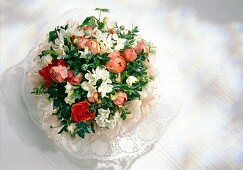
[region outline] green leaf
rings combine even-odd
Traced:
[[[51,42],[55,43],[55,40],[58,38],[57,29],[54,30],[49,32],[49,36],[48,41]]]
[[[92,125],[88,125],[87,123],[83,122],[76,124],[77,128],[77,129],[76,133],[82,138],[84,138],[86,133],[92,133],[94,129],[92,129]]]
[[[33,88],[33,91],[30,93],[32,94],[41,95],[39,94],[44,94],[48,91],[47,90],[44,85],[41,85],[41,86]]]
[[[95,11],[107,12],[108,14],[110,11],[110,10],[106,8],[96,8]]]
[[[54,48],[53,50],[52,46],[50,50],[45,50],[41,51],[40,57],[41,57],[45,56],[50,55],[55,59],[59,56],[58,55],[56,51],[54,51]]]
[[[79,27],[81,28],[85,26],[88,26],[93,27],[97,26],[97,19],[93,16],[89,16],[91,17],[87,17]]]

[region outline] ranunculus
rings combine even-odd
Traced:
[[[118,92],[117,91],[115,95],[112,99],[114,104],[120,106],[124,104],[127,100],[127,94],[125,92],[119,91]]]
[[[80,50],[85,48],[85,43],[86,43],[88,39],[86,38],[84,38],[80,36],[72,36],[72,39],[77,46],[78,49]]]
[[[89,51],[90,49],[93,54],[94,55],[98,53],[100,49],[99,46],[99,45],[97,41],[92,39],[88,39],[85,43],[85,47],[88,47]]]
[[[67,68],[64,66],[60,65],[58,66],[54,66],[50,69],[50,73],[51,77],[55,82],[59,83],[64,82],[67,77],[68,77]]]
[[[130,62],[134,61],[137,57],[137,55],[136,51],[132,48],[129,48],[125,50],[122,55],[126,61],[126,62]]]
[[[143,49],[145,53],[149,53],[149,49],[143,41],[142,41],[140,42],[139,42],[135,48],[137,54],[138,54],[142,53]]]
[[[102,103],[100,99],[99,98],[99,94],[100,93],[96,92],[95,93],[94,92],[92,96],[88,98],[88,101],[93,103],[97,102],[98,103]]]
[[[40,71],[39,69],[39,74],[44,78],[45,82],[45,87],[50,87],[50,86],[53,81],[53,79],[51,78],[50,71],[51,67],[52,69],[52,64],[48,64],[45,68],[44,66]]]
[[[109,61],[105,63],[106,68],[111,72],[115,73],[119,73],[123,72],[126,67],[126,63],[124,58],[121,56],[120,52],[116,51],[111,53],[107,56],[111,59]]]
[[[80,83],[82,79],[82,75],[80,72],[78,75],[74,76],[74,70],[69,70],[68,73],[68,77],[67,81],[72,85],[76,85]]]
[[[40,71],[39,69],[39,74],[44,78],[45,82],[45,87],[50,87],[50,86],[53,81],[53,79],[51,75],[50,71],[53,66],[62,66],[66,67],[66,62],[62,59],[58,60],[54,60],[54,58],[51,63],[52,64],[48,64],[45,68],[44,66]]]
[[[93,112],[90,111],[89,108],[91,104],[87,101],[81,101],[81,102],[74,104],[71,109],[71,116],[75,123],[76,122],[81,122],[94,119],[95,117],[96,112],[95,111]]]

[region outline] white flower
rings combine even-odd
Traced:
[[[73,123],[71,123],[67,128],[68,132],[73,133],[76,128],[76,125]]]
[[[88,91],[87,97],[89,98],[90,97],[96,92],[97,92],[96,86],[93,85],[93,84],[86,81],[84,81],[81,85],[82,88],[86,91]]]
[[[117,122],[117,121],[120,117],[120,116],[119,112],[116,112],[114,116],[109,119],[110,114],[110,110],[108,108],[107,110],[103,109],[99,109],[98,112],[99,113],[97,117],[95,118],[97,125],[101,128],[106,128],[113,129],[115,126]]]
[[[98,126],[102,128],[108,127],[109,123],[108,117],[109,118],[110,111],[108,108],[107,110],[103,109],[98,109],[98,113],[99,113],[98,115],[95,119]]]
[[[126,39],[118,38],[116,42],[117,44],[114,49],[115,50],[119,50],[123,49],[125,45],[127,40]]]
[[[113,45],[112,36],[107,33],[103,33],[102,31],[98,30],[96,31],[96,35],[95,35],[98,41],[99,42],[103,42],[103,46],[104,46],[108,49],[112,49],[110,48],[114,46]]]
[[[138,79],[134,76],[129,76],[126,81],[126,83],[130,86],[132,86],[132,84],[138,82]]]
[[[42,66],[46,66],[51,63],[51,62],[53,58],[52,59],[51,55],[45,55],[47,56],[43,56],[41,59]]]
[[[77,52],[81,54],[80,57],[81,58],[86,58],[86,57],[90,52],[90,50],[86,47],[85,46],[84,51],[79,51]]]
[[[109,79],[109,75],[110,77],[109,73],[110,72],[105,69],[106,68],[99,67],[97,67],[94,73],[95,74],[96,74],[97,79],[100,79],[105,80]]]
[[[67,81],[67,85],[65,87],[65,93],[70,94],[68,93],[73,93],[73,88],[72,90],[73,86],[69,83]]]
[[[71,104],[75,103],[76,97],[75,99],[71,93],[69,93],[67,97],[65,97],[64,101],[68,104],[73,105]]]
[[[113,88],[112,81],[110,79],[106,79],[108,80],[103,81],[98,89],[98,92],[100,92],[102,97],[105,97],[107,93],[110,93],[111,92]]]
[[[85,78],[88,80],[89,84],[96,85],[96,83],[98,79],[97,80],[97,75],[92,73],[89,71],[87,71],[89,72],[85,74]],[[94,72],[94,71],[95,70],[91,71]]]
[[[68,84],[65,86],[66,91],[65,89],[65,93],[69,94],[67,95],[69,96],[65,97],[64,101],[68,104],[70,104],[70,105],[74,103],[75,103],[76,98],[74,96],[73,98],[74,89],[73,91],[73,87],[70,83],[66,83]]]
[[[110,93],[112,91],[113,87],[112,82],[109,78],[109,71],[102,67],[98,67],[94,70],[91,71],[93,72],[87,71],[89,72],[85,74],[85,78],[89,81],[84,81],[81,85],[82,88],[86,91],[88,91],[87,97],[91,97],[96,91],[97,93],[97,89],[96,85],[97,81],[101,79],[102,80],[101,84],[98,88],[98,92],[100,92],[102,97],[105,97],[107,93]]]
[[[66,23],[68,24],[68,28],[65,30],[61,29],[63,30],[60,31],[64,38],[65,37],[69,37],[73,35],[78,36],[82,36],[84,35],[84,31],[79,29],[78,26],[79,28],[79,23],[75,21],[70,20]]]

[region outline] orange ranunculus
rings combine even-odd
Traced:
[[[106,68],[111,72],[116,73],[120,73],[124,71],[126,67],[126,64],[125,59],[121,56],[120,52],[116,51],[111,53],[107,56],[111,59],[109,61],[105,63]]]
[[[132,48],[129,48],[125,50],[122,55],[126,61],[126,62],[130,62],[134,61],[137,57],[137,55],[136,51]]]
[[[144,49],[144,52],[148,54],[149,53],[149,49],[143,41],[142,41],[140,42],[139,42],[135,48],[137,54],[143,53],[142,52]]]
[[[125,92],[120,91],[116,92],[116,93],[113,99],[112,99],[114,104],[120,106],[124,104],[127,100],[127,94]]]
[[[90,49],[93,55],[97,54],[100,50],[99,45],[97,41],[92,39],[88,39],[85,43],[85,47],[88,47],[89,51]]]

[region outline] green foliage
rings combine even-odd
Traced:
[[[56,51],[53,51],[55,50],[51,47],[49,50],[45,50],[41,51],[41,52],[40,56],[39,54],[40,58],[44,56],[50,55],[55,59],[57,59],[58,55]]]
[[[40,94],[44,94],[48,91],[47,90],[44,85],[41,85],[38,87],[33,88],[33,92],[32,90],[31,94],[42,95]]]
[[[92,122],[90,125],[84,122],[80,122],[82,123],[78,123],[76,124],[77,128],[76,131],[77,135],[81,137],[82,138],[84,138],[86,133],[90,133],[94,132],[92,133],[96,132],[94,130],[94,125]]]
[[[88,26],[93,27],[97,26],[97,19],[93,16],[89,16],[91,17],[87,17],[79,27],[79,28],[83,28],[84,26]]]
[[[96,8],[95,11],[106,12],[108,12],[109,14],[110,10],[106,8]]]
[[[128,30],[127,34],[126,32],[125,34],[122,30],[119,34],[119,37],[122,38],[128,39],[127,40],[127,45],[126,43],[125,48],[128,48],[132,46],[135,41],[134,37],[138,35],[137,34],[139,31],[137,26],[136,25],[133,29],[132,27],[132,30]],[[121,28],[124,29],[126,28]]]

